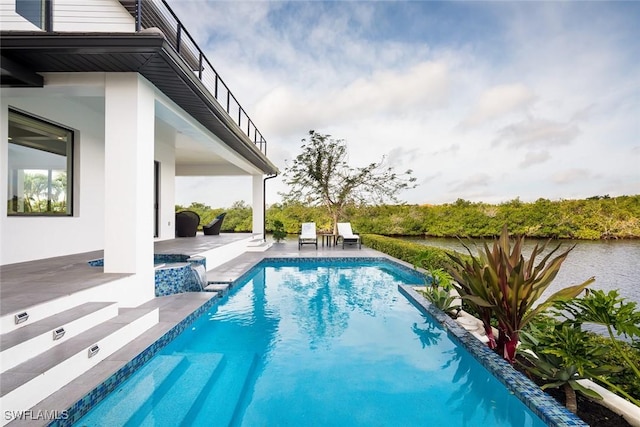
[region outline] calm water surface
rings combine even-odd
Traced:
[[[557,277],[545,294],[545,296],[567,286],[581,283],[593,276],[597,279],[590,287],[607,291],[617,289],[621,296],[638,303],[640,308],[640,241],[636,240],[618,241],[601,241],[564,240],[560,241],[552,241],[549,247],[555,247],[558,243],[562,243],[561,249],[577,244],[563,264]],[[466,253],[465,249],[457,239],[443,238],[407,238],[409,240],[430,246],[440,247]],[[527,239],[525,243],[525,253],[527,257],[536,243],[542,244],[546,241]],[[469,247],[475,255],[478,251],[473,245]]]

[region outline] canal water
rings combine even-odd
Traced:
[[[559,243],[563,244],[560,250],[576,245],[563,264],[557,277],[544,294],[543,298],[560,289],[568,286],[581,283],[593,276],[597,279],[589,288],[607,291],[617,289],[622,297],[637,303],[640,310],[640,240],[594,241],[570,240],[551,241],[548,247],[554,247]],[[465,249],[458,239],[446,238],[403,238],[408,240],[429,246],[440,247],[466,253]],[[535,244],[544,244],[545,240],[525,239],[524,254],[527,258]],[[473,254],[477,254],[477,248],[472,244],[470,248]],[[543,258],[538,255],[538,261]],[[465,244],[469,243],[463,239]]]

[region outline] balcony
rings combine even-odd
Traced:
[[[235,151],[268,174],[276,173],[277,169],[267,158],[267,141],[176,15],[164,0],[120,0],[109,5],[110,10],[87,3],[72,3],[68,4],[44,1],[51,6],[44,9],[50,16],[43,19],[45,31],[5,30],[0,31],[2,62],[2,87],[38,87],[44,84],[40,73],[57,72],[138,72]],[[6,20],[3,16],[3,28],[7,28]]]

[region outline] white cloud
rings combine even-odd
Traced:
[[[451,183],[450,190],[458,192],[469,192],[470,190],[474,190],[479,187],[487,187],[491,184],[492,178],[491,176],[485,173],[477,173],[467,177],[461,181],[455,181]]]
[[[552,179],[554,183],[559,184],[566,184],[578,182],[585,181],[592,179],[595,175],[590,171],[585,169],[575,168],[571,168],[553,174]]]
[[[494,141],[494,145],[505,143],[511,147],[531,147],[536,148],[570,144],[580,133],[578,126],[573,122],[562,123],[550,120],[528,118],[523,121],[506,126],[498,131],[498,136]]]
[[[481,125],[488,121],[498,118],[511,113],[525,110],[535,99],[533,92],[524,84],[519,83],[515,84],[503,85],[492,87],[481,94],[478,101],[469,114],[462,122],[462,127],[471,127]]]
[[[551,157],[548,151],[543,150],[541,151],[531,152],[527,152],[524,159],[519,165],[524,168],[530,167],[537,164],[543,163],[550,159]]]
[[[281,86],[273,90],[257,103],[255,108],[256,122],[265,123],[265,130],[276,134],[287,135],[305,129],[316,129],[375,116],[383,116],[387,119],[402,114],[413,109],[428,110],[444,105],[447,101],[450,81],[446,64],[439,62],[423,62],[404,70],[381,70],[369,76],[364,76],[350,82],[344,87],[334,86],[324,91],[314,91]]]

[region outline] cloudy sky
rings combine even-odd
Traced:
[[[359,167],[383,159],[399,171],[412,169],[419,185],[399,196],[408,203],[439,204],[462,199],[497,203],[518,198],[531,202],[541,197],[554,200],[640,193],[640,1],[604,2],[398,1],[307,2],[171,0],[170,4],[268,141],[269,158],[282,170],[299,152],[301,141],[311,129],[347,141],[350,163]],[[240,199],[251,201],[249,180],[225,178],[224,187],[234,191],[203,193],[207,182],[199,178],[179,179],[176,197],[180,205],[196,201],[223,208]],[[287,191],[279,177],[268,182],[267,203],[279,201],[278,192]]]

